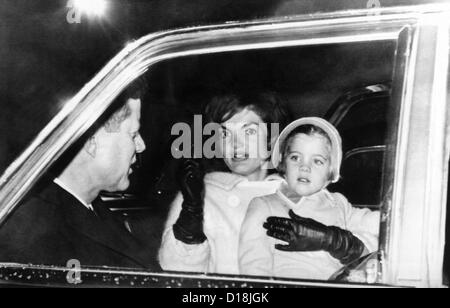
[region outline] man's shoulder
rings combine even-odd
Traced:
[[[38,209],[41,211],[53,210],[58,207],[58,204],[61,203],[61,199],[64,198],[64,192],[56,183],[52,183],[39,190],[37,190],[33,193],[25,200],[23,204],[29,207],[34,205]]]
[[[19,260],[22,258],[28,258],[32,261],[35,256],[39,256],[38,247],[35,245],[40,245],[44,242],[55,242],[52,239],[60,235],[58,229],[60,218],[58,218],[57,206],[49,195],[47,191],[45,190],[38,192],[32,192],[30,196],[26,197],[24,201],[18,205],[0,227],[0,245],[4,251],[0,253],[0,258]]]
[[[58,199],[58,189],[54,183],[48,187],[31,192],[16,208],[11,214],[9,218],[6,220],[6,224],[20,224],[19,228],[27,228],[27,226],[38,225],[40,229],[47,228],[51,225],[47,223],[49,219],[54,219],[59,208]]]

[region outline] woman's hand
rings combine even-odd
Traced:
[[[177,177],[179,180],[180,189],[183,197],[182,209],[180,213],[179,217],[173,227],[175,238],[187,244],[199,244],[205,241],[206,237],[203,231],[203,216],[204,194],[204,170],[202,164],[198,161],[192,159],[184,160],[177,172]]]

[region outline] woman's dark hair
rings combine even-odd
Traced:
[[[212,98],[206,106],[203,113],[208,123],[223,123],[230,119],[235,115],[245,109],[253,110],[268,126],[268,135],[267,144],[271,146],[272,131],[269,127],[270,123],[278,123],[280,132],[291,120],[292,114],[286,101],[277,93],[270,91],[266,91],[244,90],[245,91],[229,92],[223,93]],[[210,159],[205,161],[206,169],[210,171],[230,171],[222,159]]]
[[[205,109],[204,114],[208,123],[223,123],[230,119],[235,115],[245,109],[251,110],[261,117],[264,123],[270,124],[278,122],[280,131],[289,123],[290,123],[292,114],[287,103],[278,93],[270,91],[244,91],[237,93],[229,93],[213,97]],[[271,133],[270,128],[268,137],[270,145]]]

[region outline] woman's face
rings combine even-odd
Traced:
[[[286,180],[291,190],[299,196],[309,196],[319,191],[328,185],[330,176],[330,146],[324,136],[316,135],[296,134],[291,140],[287,150],[286,157],[283,158],[286,170],[285,175]]]
[[[268,133],[267,124],[263,122],[260,116],[253,111],[248,109],[244,109],[222,124],[221,125],[220,133],[222,138],[222,142],[220,142],[220,152],[223,157],[226,164],[232,172],[246,177],[250,180],[262,180],[265,176],[267,172],[266,168],[269,155],[267,144],[267,135]]]

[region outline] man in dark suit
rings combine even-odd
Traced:
[[[74,259],[80,262],[81,266],[109,266],[139,268],[158,270],[159,266],[154,260],[152,252],[132,234],[130,227],[125,224],[124,220],[114,216],[110,210],[100,204],[98,196],[101,191],[123,191],[129,187],[129,176],[132,172],[132,166],[136,159],[136,154],[145,150],[145,144],[139,133],[141,107],[140,92],[136,87],[132,93],[129,89],[120,97],[124,104],[99,127],[95,129],[88,139],[59,175],[43,188],[34,193],[18,207],[0,228],[0,262],[11,262],[66,266],[67,262]]]

